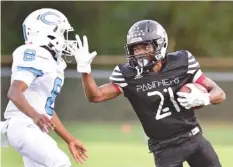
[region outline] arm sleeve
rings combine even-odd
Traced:
[[[22,48],[18,49],[13,53],[13,72],[17,70],[20,70],[29,71],[37,75],[37,76],[41,76],[50,68],[51,64],[50,65],[47,57],[49,57],[48,53],[41,49],[26,49]],[[43,55],[44,57],[40,56]]]
[[[205,79],[205,75],[202,72],[200,68],[200,64],[199,63],[195,58],[190,52],[186,51],[188,56],[188,68],[187,73],[192,75],[192,82],[195,83],[200,83]]]
[[[27,84],[28,88],[32,82],[37,76],[36,74],[30,71],[22,69],[19,69],[15,71],[12,75],[12,81],[15,80],[23,81],[23,82]]]
[[[196,71],[200,69],[200,64],[199,63],[191,53],[187,51],[188,59],[188,68],[187,73],[192,74],[194,74]]]
[[[122,88],[127,86],[128,85],[123,75],[122,74],[122,73],[119,68],[119,66],[116,66],[112,72],[111,76],[109,78],[110,82],[111,82],[117,85]]]

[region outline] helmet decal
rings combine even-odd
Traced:
[[[60,16],[56,13],[50,11],[48,12],[47,12],[41,15],[39,18],[42,22],[48,25],[56,25],[60,23],[61,23]]]
[[[127,41],[125,45],[124,46],[127,59],[129,63],[129,66],[133,68],[137,68],[139,67],[144,69],[145,70],[151,69],[157,61],[159,61],[165,58],[168,45],[168,39],[167,34],[165,30],[162,25],[161,25],[157,22],[153,20],[142,20],[133,24],[130,28],[127,35]],[[150,45],[150,47],[153,47],[153,52],[152,50],[148,52],[137,54],[134,54],[134,47],[140,46],[139,45],[143,46]]]

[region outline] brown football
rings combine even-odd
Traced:
[[[207,89],[201,85],[196,83],[190,83],[188,84],[192,84],[205,93],[208,93]],[[190,93],[191,92],[190,88],[185,85],[182,87],[181,88],[179,91],[180,92],[186,92]],[[193,108],[194,109],[199,109],[205,106],[198,106]]]

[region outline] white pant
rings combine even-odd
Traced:
[[[10,145],[20,153],[23,157],[25,167],[71,167],[71,163],[68,157],[62,150],[58,148],[56,141],[51,138],[48,134],[42,132],[38,127],[32,120],[28,118],[18,117],[14,117],[10,119],[7,130],[7,137]]]

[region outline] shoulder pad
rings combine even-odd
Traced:
[[[123,63],[125,64],[120,64],[119,67],[121,71],[125,78],[135,77],[135,76],[137,73],[135,69],[130,67],[128,63]]]
[[[53,63],[55,62],[50,52],[49,52],[45,49],[44,48],[32,45],[23,45],[19,47],[13,52],[13,62],[12,69],[17,69],[17,67],[34,68],[38,70],[42,70],[43,72],[47,72],[51,70],[51,67],[53,67]]]
[[[172,53],[168,53],[168,61],[170,65],[170,69],[172,69],[180,67],[185,67],[187,69],[187,73],[191,73],[192,74],[200,68],[200,65],[193,55],[188,51],[186,50],[180,50],[182,51],[177,51]]]
[[[165,69],[169,70],[179,68],[183,66],[185,68],[187,68],[188,64],[188,59],[187,52],[183,50],[179,51],[178,51],[170,53],[167,54],[167,59],[169,66]]]
[[[188,52],[185,50],[181,50],[179,51],[168,53],[168,55],[166,56],[172,57],[174,59],[178,59],[182,57],[184,57],[188,55]]]

